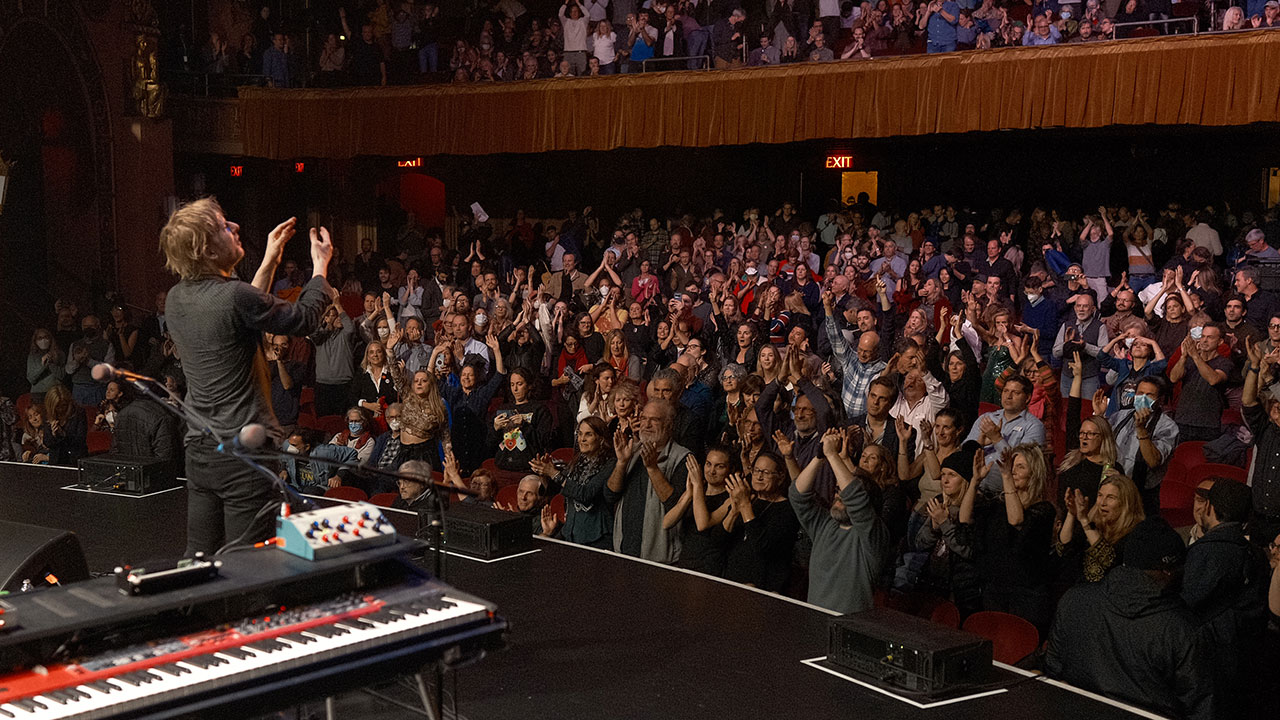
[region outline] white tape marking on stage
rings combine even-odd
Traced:
[[[112,496],[133,499],[140,499],[152,497],[184,488],[184,486],[179,485],[155,492],[139,495],[129,493],[111,492],[86,488],[75,485],[69,485],[61,488],[63,490]]]
[[[496,563],[531,554],[541,552],[541,549],[536,548],[531,550],[491,559],[484,559],[453,551],[447,550],[444,552],[449,556],[461,558],[481,563],[488,564]]]
[[[838,616],[841,612],[834,612],[795,598],[753,587],[721,578],[694,570],[689,570],[644,559],[644,557],[631,557],[620,552],[616,552],[573,542],[564,541],[558,538],[551,538],[543,536],[534,536],[538,541],[551,542],[580,550],[603,553],[606,555],[633,562],[639,562],[676,573],[682,573],[697,578],[701,578],[724,585],[730,585],[742,591],[750,591],[775,600],[779,600],[820,612],[827,615]]]
[[[921,703],[872,684],[863,681],[817,663],[826,660],[826,656],[805,660],[801,663],[887,696],[909,704],[921,709],[927,709],[1008,692],[1006,688],[999,688],[974,694],[941,700],[929,703]]]

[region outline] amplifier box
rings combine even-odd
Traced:
[[[445,528],[446,546],[449,550],[485,559],[491,559],[526,551],[533,548],[531,519],[526,516],[466,502],[451,504],[445,516]]]
[[[866,611],[833,618],[829,625],[828,661],[887,685],[928,695],[935,695],[991,682],[993,650],[991,640],[886,608],[873,608]]]
[[[86,488],[106,492],[141,495],[160,491],[176,486],[177,482],[173,474],[173,462],[169,460],[112,454],[105,454],[79,459],[79,483]]]
[[[1257,283],[1260,289],[1266,290],[1272,292],[1280,291],[1280,262],[1274,261],[1252,261],[1248,264],[1253,266],[1258,273]]]

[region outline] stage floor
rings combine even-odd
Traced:
[[[448,556],[444,581],[495,603],[511,625],[508,648],[456,673],[460,716],[470,718],[824,718],[871,717],[885,720],[946,714],[948,718],[1030,717],[1039,720],[1105,720],[1150,715],[1040,679],[1022,679],[1001,693],[927,709],[876,692],[802,663],[825,654],[828,611],[708,577],[557,541],[539,541],[533,553],[489,563]],[[74,530],[80,535],[92,572],[107,572],[120,563],[181,555],[185,542],[185,491],[181,489],[140,499],[63,490],[77,479],[74,470],[0,463],[0,519]],[[365,718],[404,717],[404,712],[357,694],[339,702],[340,716],[359,712]],[[412,703],[412,694],[396,686],[387,693]]]

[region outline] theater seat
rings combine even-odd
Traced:
[[[113,436],[111,432],[105,431],[89,430],[87,433],[86,442],[89,455],[96,455],[106,453],[111,450]]]
[[[1171,472],[1167,472],[1160,486],[1160,515],[1174,528],[1189,526],[1193,521],[1192,509],[1193,507],[1195,484],[1189,484],[1174,476]]]
[[[576,451],[572,448],[562,448],[554,450],[550,453],[551,457],[555,459],[561,460],[566,463],[570,463],[576,455]]]
[[[1187,473],[1185,482],[1193,487],[1203,480],[1210,477],[1221,477],[1243,483],[1247,481],[1247,473],[1245,469],[1233,465],[1206,462],[1191,467]]]
[[[954,628],[959,628],[961,619],[958,607],[953,603],[949,601],[944,601],[935,607],[929,617],[932,622]]]
[[[342,432],[346,427],[346,420],[345,415],[328,415],[315,417],[315,428],[324,433],[323,442],[327,443],[336,435]]]
[[[1171,477],[1178,478],[1185,477],[1192,467],[1207,462],[1204,455],[1203,449],[1206,443],[1202,441],[1185,441],[1176,446],[1172,455],[1165,475],[1166,479]]]
[[[358,488],[349,486],[342,486],[334,488],[330,488],[326,491],[324,497],[329,498],[350,501],[359,502],[368,500],[368,495],[362,490]]]
[[[517,500],[517,491],[518,485],[508,485],[499,489],[496,494],[495,502],[503,506],[515,507]]]
[[[1035,626],[1027,620],[1012,614],[992,611],[980,611],[968,617],[963,624],[963,630],[985,637],[993,641],[993,656],[996,661],[1011,665],[1018,663],[1036,650],[1039,644],[1039,634]]]
[[[558,494],[550,499],[548,503],[558,522],[563,523],[566,518],[565,499],[562,495]]]
[[[1002,409],[1000,405],[986,402],[980,402],[978,408],[978,414],[982,415]]]
[[[32,394],[28,392],[23,394],[18,397],[15,404],[18,415],[20,421],[25,420],[26,412],[31,403],[32,398]]]
[[[399,496],[399,494],[394,492],[385,492],[373,495],[369,500],[372,504],[382,507],[391,507],[392,505]]]

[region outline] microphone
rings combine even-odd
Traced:
[[[106,382],[113,379],[120,379],[132,382],[149,382],[161,384],[154,378],[127,370],[117,368],[107,363],[97,363],[91,370],[92,377],[95,381],[102,382]]]
[[[259,423],[248,423],[229,441],[222,441],[217,447],[218,452],[229,452],[234,453],[238,451],[257,451],[264,447],[268,438],[266,427]]]

